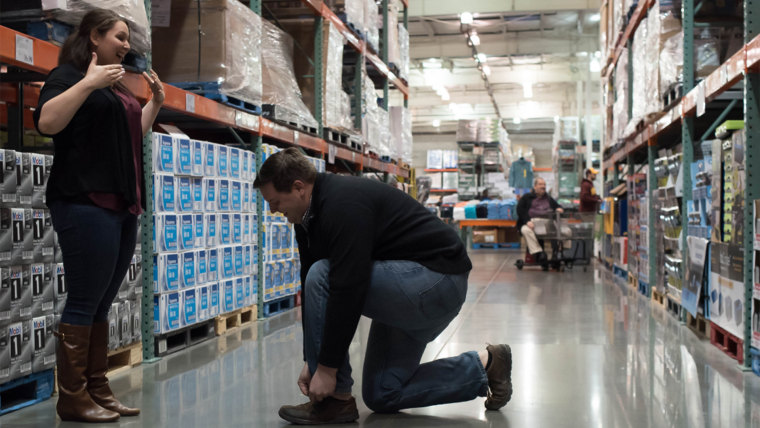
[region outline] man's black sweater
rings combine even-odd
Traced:
[[[471,270],[472,265],[461,240],[454,230],[428,211],[410,196],[381,182],[363,178],[319,174],[314,185],[310,208],[304,223],[295,227],[302,265],[301,270],[302,284],[306,287],[306,276],[313,263],[326,258],[330,264],[329,281],[330,287],[319,363],[337,369],[343,362],[361,315],[370,281],[373,262],[380,260],[401,260],[414,261],[434,271],[449,274],[463,273]]]
[[[516,226],[519,232],[523,226],[531,220],[529,212],[534,200],[539,196],[532,189],[531,192],[522,196],[518,202],[516,210],[518,215],[517,226]],[[548,198],[551,209],[555,210],[560,207],[557,201],[547,194],[545,195]]]

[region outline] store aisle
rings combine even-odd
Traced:
[[[468,299],[459,317],[427,350],[425,359],[454,355],[467,350],[484,348],[486,342],[511,344],[514,355],[514,397],[502,412],[485,412],[482,398],[469,402],[406,411],[396,415],[374,415],[361,403],[359,425],[366,427],[622,427],[760,427],[760,377],[739,371],[737,364],[668,315],[604,272],[565,272],[517,271],[513,265],[518,253],[478,252],[471,254],[475,268],[471,275]],[[155,427],[284,427],[276,412],[281,404],[303,402],[295,381],[302,365],[300,321],[295,310],[281,316],[140,367],[112,380],[113,391],[128,404],[141,406],[143,413],[139,418],[123,418],[119,423],[106,426]],[[55,420],[55,398],[0,418],[0,426],[78,426]],[[350,351],[356,377],[361,375],[359,362],[370,323],[363,320]],[[361,390],[361,378],[357,378],[355,393]]]

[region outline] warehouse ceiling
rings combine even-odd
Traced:
[[[460,15],[465,5],[474,17],[472,27],[481,42],[475,49],[483,55],[491,73],[487,77],[493,97],[503,118],[509,121],[519,117],[525,125],[531,122],[526,119],[579,115],[578,102],[584,103],[587,92],[594,101],[591,106],[598,111],[600,95],[599,82],[599,0],[546,0],[542,1],[504,0],[497,1],[481,0],[467,3],[451,0],[416,0],[410,3],[409,15],[410,53],[410,106],[412,110],[414,133],[450,132],[457,119],[468,118],[494,117],[496,112],[472,51],[460,26]]]

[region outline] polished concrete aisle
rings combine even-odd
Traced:
[[[500,412],[486,412],[482,400],[410,410],[394,415],[376,415],[360,404],[360,427],[591,427],[595,428],[670,427],[760,427],[760,377],[740,371],[736,363],[660,309],[603,271],[585,273],[578,268],[571,272],[517,271],[513,265],[518,253],[482,251],[471,254],[474,264],[467,301],[459,317],[425,352],[426,361],[484,347],[486,342],[511,344],[514,355],[514,394],[511,402]],[[206,428],[241,427],[278,427],[286,425],[276,414],[280,405],[304,402],[295,382],[302,366],[301,329],[297,310],[205,343],[153,363],[144,365],[112,380],[113,389],[125,403],[142,407],[142,416],[103,426]],[[78,426],[55,419],[54,399],[0,418],[1,427],[27,427]],[[355,392],[361,391],[361,357],[370,324],[363,319],[350,351],[356,379]]]

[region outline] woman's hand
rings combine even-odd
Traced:
[[[165,99],[165,95],[162,82],[159,79],[155,71],[151,69],[149,76],[147,72],[142,73],[143,78],[146,80],[153,95],[151,101],[158,106],[162,105]]]
[[[113,64],[101,66],[97,64],[97,54],[93,52],[91,62],[88,67],[85,77],[85,79],[88,83],[88,85],[94,89],[101,89],[112,85],[122,79],[125,74],[125,70],[121,64]]]

